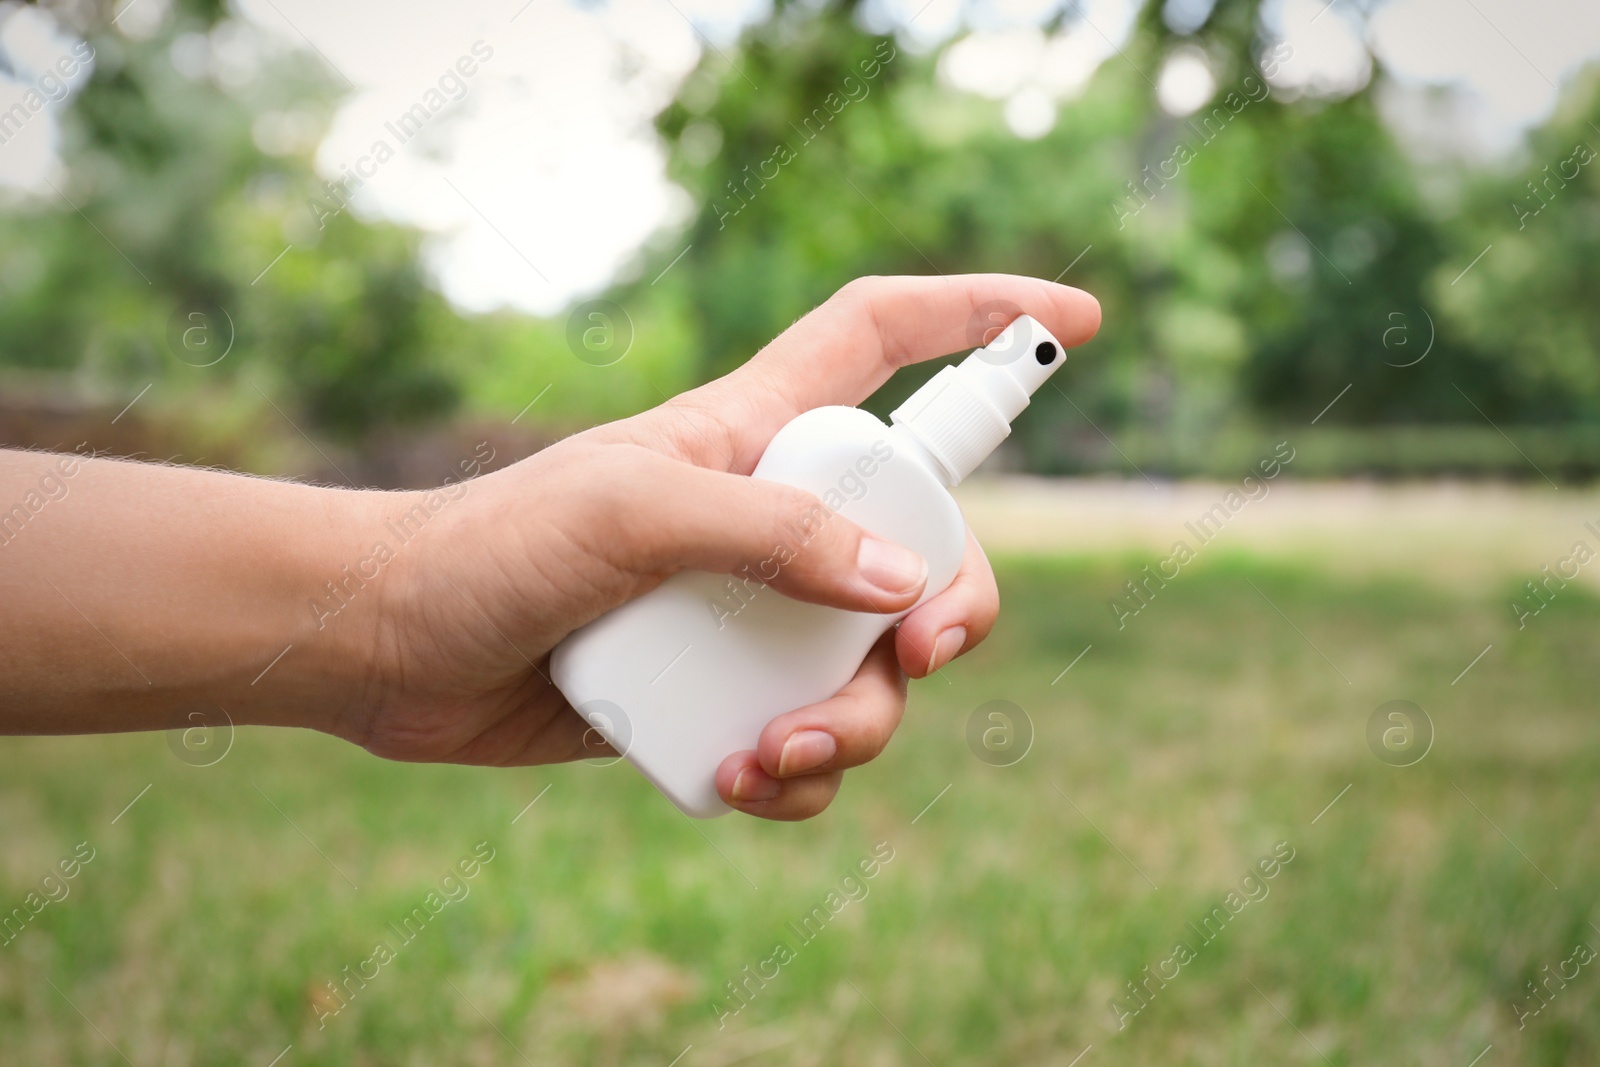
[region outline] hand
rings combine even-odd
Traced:
[[[966,331],[978,307],[1004,300],[1039,319],[1067,345],[1091,338],[1101,319],[1097,301],[1079,290],[1018,276],[978,275],[947,278],[866,278],[848,285],[734,372],[635,417],[573,436],[511,467],[464,484],[395,556],[373,621],[383,651],[363,699],[330,728],[382,757],[506,766],[588,758],[608,751],[548,680],[548,653],[567,633],[685,568],[730,573],[767,556],[784,522],[817,504],[799,489],[748,478],[773,434],[796,415],[821,405],[860,403],[901,366],[971,347]],[[969,530],[966,558],[953,585],[909,614],[874,647],[853,681],[832,699],[779,716],[762,732],[756,750],[731,754],[716,773],[717,789],[727,804],[772,820],[808,818],[824,809],[838,790],[843,771],[871,760],[882,750],[903,715],[906,675],[921,678],[982,641],[996,620],[999,596],[989,565]],[[771,584],[784,595],[842,608],[895,613],[913,604],[922,592],[926,566],[914,553],[875,538],[839,516]],[[392,494],[382,498],[382,520],[394,521],[425,495]]]

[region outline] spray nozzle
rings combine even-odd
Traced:
[[[942,468],[948,485],[958,484],[1010,434],[1010,423],[1028,405],[1030,395],[1065,362],[1064,347],[1036,320],[1025,314],[1014,321],[988,345],[977,350],[958,364],[945,367],[890,415],[892,422],[912,435]]]

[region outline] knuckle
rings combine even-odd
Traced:
[[[763,511],[769,522],[768,532],[775,545],[785,547],[789,556],[799,558],[806,548],[826,535],[833,523],[834,514],[816,495],[797,487],[774,484],[772,492]]]
[[[654,409],[661,417],[660,432],[675,443],[680,453],[690,455],[709,450],[712,455],[725,457],[737,450],[734,424],[724,409],[728,403],[728,394],[704,386],[673,398]]]
[[[885,278],[875,273],[852,279],[837,289],[827,302],[829,308],[849,317],[861,317],[872,318],[872,307],[882,295]]]
[[[887,747],[897,727],[898,715],[895,708],[870,705],[863,708],[862,722],[855,739],[853,756],[856,761],[862,763],[876,759]]]
[[[773,482],[767,484],[771,486],[771,507],[775,513],[787,516],[801,515],[813,506],[821,507],[821,503],[818,497],[806,490],[789,484]]]
[[[831,803],[832,795],[807,801],[802,808],[796,810],[792,817],[794,821],[802,821],[810,819],[822,814]]]
[[[835,293],[828,304],[845,322],[849,328],[883,338],[885,333],[884,324],[878,319],[878,308],[894,281],[886,276],[871,275],[859,277],[848,282]],[[905,359],[904,354],[884,348],[883,356],[891,367],[896,367]]]
[[[803,792],[795,798],[789,809],[788,818],[798,821],[812,818],[824,812],[837,795],[842,779],[842,773],[815,776],[814,780],[808,783]]]
[[[975,577],[959,591],[962,614],[966,617],[968,629],[975,639],[980,639],[996,623],[1000,609],[1000,599],[998,590],[992,579]]]
[[[588,528],[607,530],[607,539],[631,555],[638,555],[660,540],[660,524],[653,505],[669,484],[667,474],[650,451],[637,446],[617,445],[597,452],[572,465],[567,472],[578,492],[585,501],[593,524]]]
[[[884,278],[877,275],[866,275],[857,277],[847,282],[836,291],[832,299],[839,302],[846,303],[869,300],[880,290]]]

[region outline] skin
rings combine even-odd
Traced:
[[[983,306],[1000,302],[1036,317],[1068,346],[1088,341],[1101,322],[1098,303],[1080,290],[1013,275],[861,279],[848,285],[734,372],[639,415],[570,437],[513,466],[429,494],[342,490],[203,470],[31,452],[0,452],[0,510],[25,505],[22,523],[1,511],[0,566],[0,734],[63,734],[181,728],[196,707],[221,707],[234,723],[320,729],[393,760],[515,766],[563,762],[608,751],[548,681],[548,653],[567,633],[684,569],[731,573],[766,558],[784,525],[818,503],[799,489],[746,478],[777,429],[805,410],[829,404],[858,405],[901,366],[972,347],[970,331]],[[755,750],[731,754],[717,771],[717,791],[738,810],[768,819],[804,819],[822,812],[839,790],[843,772],[881,753],[904,713],[907,676],[923,677],[984,640],[998,616],[998,594],[990,567],[972,535],[957,580],[884,635],[848,686],[826,701],[781,715],[766,727]],[[919,599],[927,570],[921,558],[836,517],[770,583],[780,594],[843,608],[895,613]],[[344,605],[327,594],[328,582],[345,582]],[[371,561],[380,540],[393,552],[381,567]]]

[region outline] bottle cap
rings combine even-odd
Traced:
[[[947,485],[954,486],[966,477],[1010,434],[1010,423],[1028,406],[1029,398],[1065,361],[1065,348],[1037,320],[1025,315],[1014,320],[991,344],[975,351],[958,364],[945,367],[891,414],[891,421],[911,435],[941,468]]]

